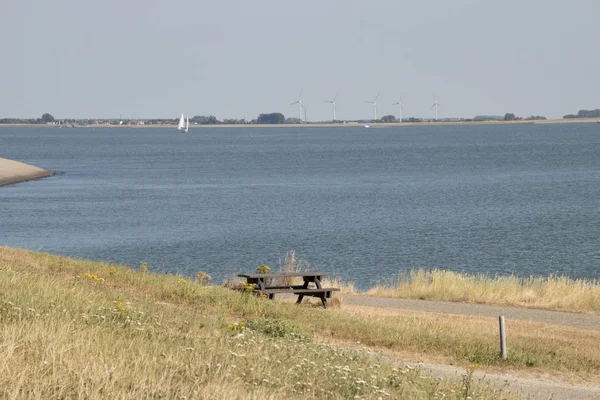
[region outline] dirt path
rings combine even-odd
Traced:
[[[515,319],[592,330],[600,330],[600,315],[581,314],[533,309],[476,304],[405,299],[350,295],[340,295],[343,306],[358,306],[388,308],[438,313],[489,317],[496,318],[502,314],[507,319]],[[567,400],[600,399],[600,384],[592,386],[577,386],[558,381],[549,376],[547,380],[525,378],[517,375],[492,373],[477,370],[473,374],[473,379],[478,383],[516,395],[521,398],[536,400],[540,399]],[[394,361],[399,364],[421,369],[424,373],[439,377],[461,379],[467,370],[456,366],[441,364],[405,363]]]
[[[491,305],[448,302],[421,300],[351,295],[340,295],[343,305],[351,305],[372,307],[391,308],[438,313],[476,316],[497,318],[503,314],[507,320],[512,319],[566,326],[582,329],[593,330],[600,330],[600,315],[583,314],[514,307],[497,306]]]
[[[509,393],[525,399],[538,400],[546,399],[559,400],[577,400],[600,399],[600,387],[596,386],[577,386],[549,380],[530,379],[508,374],[487,373],[483,371],[474,371],[473,376],[473,381],[477,384],[500,390],[504,393]],[[462,368],[449,365],[402,363],[404,365],[419,369],[424,373],[438,377],[462,379],[467,371]]]

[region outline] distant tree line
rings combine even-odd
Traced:
[[[286,120],[285,116],[281,113],[270,113],[266,114],[260,114],[257,118],[255,123],[262,124],[282,124],[286,122]]]
[[[596,109],[592,110],[579,110],[577,114],[578,115],[570,114],[563,116],[564,119],[583,118],[600,118],[600,109]]]
[[[33,119],[6,118],[0,118],[0,124],[46,124],[55,122],[54,118],[50,113],[46,113],[41,116],[41,118]]]
[[[0,124],[51,124],[79,126],[84,125],[176,125],[180,118],[154,119],[131,119],[127,120],[115,119],[66,119],[56,120],[50,113],[45,113],[39,118],[31,119],[9,118],[0,118]],[[225,124],[229,125],[242,124],[300,124],[306,122],[296,117],[292,117],[286,118],[284,114],[277,112],[272,113],[261,113],[256,118],[249,121],[244,118],[240,119],[234,119],[230,118],[222,120],[218,120],[214,115],[197,115],[189,119],[191,124],[202,125],[210,125]],[[507,113],[503,116],[477,116],[471,119],[456,119],[464,122],[475,121],[497,120],[512,121],[520,121],[547,120],[545,116],[533,115],[525,118],[516,116],[514,113]],[[367,122],[374,123],[400,123],[404,122],[413,123],[423,122],[424,120],[420,118],[410,117],[399,120],[393,115],[387,115],[375,120],[341,121],[334,121],[339,123],[354,122],[363,123]],[[577,115],[571,114],[565,115],[563,118],[567,119],[572,118],[600,118],[600,109],[593,110],[579,110]]]
[[[207,125],[209,125],[218,124],[219,122],[215,116],[211,115],[209,116],[194,116],[194,117],[190,119],[190,122],[198,124]]]
[[[516,121],[525,120],[529,121],[538,120],[545,120],[548,119],[544,116],[540,116],[532,115],[528,117],[524,118],[520,117],[516,117],[514,113],[506,113],[504,117],[505,122],[506,121]]]

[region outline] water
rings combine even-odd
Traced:
[[[473,273],[532,275],[563,274],[579,278],[598,278],[600,267],[600,129],[597,124],[439,126],[372,128],[215,128],[193,129],[186,135],[167,129],[145,128],[85,128],[77,129],[0,127],[0,157],[14,159],[59,172],[56,177],[0,188],[0,244],[135,266],[146,260],[153,270],[192,275],[201,270],[210,273],[216,281],[235,272],[251,271],[263,262],[275,268],[289,249],[315,266],[366,286],[411,268],[438,268]]]

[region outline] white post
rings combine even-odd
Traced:
[[[507,357],[506,336],[505,324],[505,320],[504,316],[500,316],[499,319],[500,337],[500,341],[501,357],[504,359],[508,358]]]

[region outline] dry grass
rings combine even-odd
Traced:
[[[339,349],[312,342],[310,332],[326,332],[333,329],[349,337],[365,338],[378,329],[377,322],[366,331],[360,321],[365,318],[340,313],[266,300],[220,287],[200,285],[182,277],[153,274],[146,264],[135,270],[119,266],[0,247],[0,399],[87,398],[91,399],[186,398],[271,399],[291,398],[334,399],[363,398],[480,398],[499,399],[505,396],[467,381],[441,380],[419,376],[418,372],[374,361],[360,351]]]
[[[308,262],[301,258],[297,258],[294,251],[292,250],[285,253],[283,261],[279,267],[279,272],[305,272],[314,270],[313,266]],[[349,282],[342,279],[342,278],[333,276],[323,279],[322,282],[323,287],[334,287],[340,289],[340,294],[355,294],[356,291],[354,282]],[[288,285],[295,284],[302,284],[303,282],[301,278],[282,278],[281,282]]]
[[[354,283],[335,276],[323,280],[324,287],[336,287],[341,289],[340,294],[359,294],[377,297],[392,297],[416,299],[475,303],[522,307],[595,314],[600,314],[600,282],[596,280],[574,279],[562,276],[520,278],[516,276],[491,276],[484,274],[461,274],[454,272],[435,269],[429,271],[418,268],[365,291],[359,291]],[[299,272],[315,270],[307,260],[297,258],[294,251],[288,251],[279,267],[280,272]],[[301,278],[286,278],[284,284],[302,284]]]
[[[361,344],[380,349],[390,349],[402,355],[404,361],[467,365],[472,362],[481,365],[491,372],[503,372],[518,371],[518,374],[531,377],[549,375],[573,383],[592,383],[600,381],[600,348],[595,344],[600,343],[600,331],[586,330],[557,325],[551,325],[520,320],[507,320],[506,324],[508,343],[509,360],[499,359],[498,319],[493,318],[431,313],[407,310],[353,306],[334,311],[346,316],[363,320],[378,327],[396,325],[395,334],[397,338],[385,336],[391,331],[364,336],[358,340]],[[405,331],[407,329],[421,332],[417,334]],[[348,339],[342,335],[332,335],[337,338]],[[350,336],[351,341],[358,338]]]
[[[459,274],[451,271],[435,270],[430,271],[420,270],[411,270],[407,276],[402,276],[390,283],[377,286],[364,293],[371,296],[394,297],[476,303],[517,306],[543,309],[590,313],[596,314],[600,313],[600,282],[593,280],[574,280],[567,277],[556,277],[558,276],[521,278],[514,276],[498,276]]]
[[[143,268],[134,270],[126,267],[0,247],[0,398],[56,398],[60,397],[111,398],[214,398],[214,392],[229,398],[351,398],[358,395],[362,398],[386,397],[380,390],[396,398],[433,398],[435,393],[446,398],[464,398],[464,387],[456,383],[416,377],[412,372],[383,365],[375,366],[373,360],[361,353],[311,343],[312,335],[410,354],[421,360],[440,360],[464,366],[475,363],[484,368],[538,372],[572,379],[575,375],[589,381],[600,380],[599,332],[508,320],[509,360],[503,360],[498,356],[497,322],[493,319],[347,307],[324,309],[268,300],[214,286],[200,285],[182,277],[157,275]],[[488,389],[476,388],[473,397],[501,398]],[[239,321],[247,321],[252,330],[241,326]]]
[[[356,294],[357,292],[354,282],[350,282],[346,281],[341,278],[337,277],[329,277],[331,278],[326,278],[322,280],[323,287],[334,288],[338,288],[341,290],[338,292],[333,292],[334,296],[338,293],[341,294]]]

